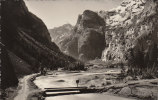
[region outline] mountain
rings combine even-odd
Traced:
[[[2,88],[6,88],[6,87],[14,85],[18,83],[17,81],[17,77],[24,74],[29,74],[34,72],[38,72],[38,70],[40,66],[50,68],[50,69],[54,69],[58,67],[63,67],[67,65],[69,63],[75,61],[74,59],[69,56],[62,54],[57,45],[53,42],[51,42],[51,38],[47,28],[41,19],[39,18],[35,15],[28,11],[28,10],[23,0],[4,0],[6,1],[2,1],[2,6],[1,10],[2,18],[1,22],[2,24],[2,36],[1,40],[4,50],[2,50],[2,56],[6,56],[7,57],[2,57],[2,67],[6,70],[2,70],[2,79],[3,83],[2,84]],[[6,85],[8,84],[4,82],[9,82],[10,84]],[[4,63],[7,62],[9,63]],[[13,80],[8,80],[11,79]]]
[[[92,11],[88,10],[85,10],[82,15],[79,15],[78,20],[76,24],[69,34],[60,41],[61,49],[63,51],[67,54],[77,59],[79,59],[83,61],[86,61],[94,59],[98,57],[99,58],[100,58],[102,54],[102,50],[104,49],[104,41],[105,43],[104,34],[104,30],[105,24],[103,19],[96,13]]]
[[[103,11],[95,12],[88,10],[86,10],[78,17],[77,24],[74,26],[73,31],[69,37],[67,37],[63,40],[61,41],[62,47],[65,47],[64,51],[68,54],[76,58],[81,60],[86,61],[92,60],[96,58],[100,58],[104,61],[110,61],[108,60],[117,61],[128,61],[132,67],[130,68],[135,68],[136,66],[140,66],[140,68],[145,68],[143,69],[150,67],[157,66],[158,59],[157,55],[158,49],[157,51],[158,39],[157,35],[158,27],[157,23],[158,19],[158,1],[156,0],[124,0],[118,8],[112,9],[108,11]]]
[[[89,10],[85,10],[82,15],[79,15],[77,23],[74,29],[74,35],[79,38],[78,39],[77,45],[78,43],[77,51],[74,52],[77,52],[78,58],[84,61],[86,61],[94,59],[98,57],[99,58],[101,57],[102,51],[104,48],[105,41],[104,34],[104,29],[105,25],[104,21],[98,14],[94,12]],[[69,50],[71,54],[71,47],[74,45],[71,45],[71,42],[69,43],[68,52]]]
[[[65,24],[59,27],[56,27],[52,29],[49,29],[49,32],[53,42],[54,42],[58,45],[60,49],[62,48],[61,44],[62,40],[63,40],[71,35],[73,28],[74,27],[70,24]]]

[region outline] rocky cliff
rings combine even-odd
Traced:
[[[69,62],[74,61],[74,59],[61,53],[58,47],[55,43],[51,42],[51,38],[47,28],[46,27],[42,20],[40,19],[35,15],[28,11],[28,10],[23,0],[6,0],[2,1],[2,12],[1,10],[2,18],[2,42],[5,47],[7,51],[8,56],[3,59],[6,59],[11,62],[12,66],[3,64],[2,67],[6,67],[8,66],[11,67],[7,69],[5,70],[1,70],[6,74],[1,76],[5,76],[5,80],[11,79],[9,71],[15,74],[14,72],[19,72],[28,74],[32,72],[37,72],[40,66],[44,67],[48,67],[52,69],[55,68],[59,67],[63,67]],[[14,78],[13,76],[13,80],[16,80],[15,76]],[[17,60],[17,63],[13,62]],[[22,66],[17,66],[18,64]],[[10,68],[13,66],[14,66],[14,68]],[[30,71],[31,72],[26,72],[26,71]]]
[[[107,29],[106,30],[105,34],[107,46],[104,51],[102,59],[106,61],[107,60],[114,60],[125,59],[126,61],[126,51],[130,48],[131,48],[135,47],[138,43],[135,42],[138,40],[140,40],[140,38],[145,38],[146,42],[152,41],[155,43],[157,43],[156,32],[157,26],[155,21],[157,18],[157,13],[158,15],[157,9],[157,5],[156,1],[152,0],[126,0],[122,2],[121,6],[120,6],[117,8],[107,12],[100,12],[100,14],[105,20]],[[145,46],[146,48],[148,47],[146,46]]]
[[[105,23],[103,19],[95,12],[89,10],[85,10],[82,15],[79,15],[78,20],[72,31],[71,35],[70,35],[63,40],[61,42],[62,48],[63,46],[62,52],[63,50],[69,55],[70,55],[75,58],[79,59],[83,61],[86,61],[91,60],[97,58],[101,58],[102,52],[104,48],[105,40],[104,35]]]
[[[106,47],[103,53],[102,59],[105,61],[110,60],[117,60],[117,61],[121,60],[125,61],[125,60],[129,61],[130,70],[132,70],[133,74],[143,74],[142,70],[146,70],[145,74],[149,73],[153,73],[157,71],[158,57],[158,47],[157,49],[158,41],[158,12],[158,1],[156,0],[124,0],[121,5],[117,8],[106,12],[102,11],[98,14],[105,20],[106,24],[105,38],[106,42]],[[150,67],[152,70],[149,71]]]

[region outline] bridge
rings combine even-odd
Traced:
[[[43,95],[45,97],[55,96],[68,95],[75,94],[90,93],[94,93],[99,91],[100,89],[91,88],[83,87],[61,87],[59,88],[45,88],[45,92],[44,90]]]

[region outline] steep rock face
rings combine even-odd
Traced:
[[[78,38],[80,37],[76,36],[72,36],[72,34],[69,39],[68,37],[68,43],[62,43],[62,45],[66,44],[65,48],[66,46],[65,50],[65,54],[66,53],[71,56],[77,59],[78,59]]]
[[[49,29],[49,32],[53,42],[54,42],[58,45],[56,46],[59,46],[60,49],[62,49],[62,45],[61,47],[63,40],[66,40],[64,39],[68,37],[72,34],[73,26],[70,24],[65,24],[59,27],[56,27],[52,29]]]
[[[128,56],[127,58],[128,51],[130,48],[134,48],[134,51],[139,48],[140,50],[146,54],[147,53],[147,49],[153,47],[146,44],[155,45],[157,45],[158,41],[157,40],[157,17],[158,13],[157,8],[157,1],[153,0],[126,0],[122,2],[121,6],[120,6],[117,8],[107,12],[100,12],[99,15],[103,17],[106,23],[106,31],[105,33],[106,47],[103,53],[102,59],[105,61],[110,60],[127,60]]]
[[[1,76],[7,76],[9,80],[10,77],[8,70],[14,73],[14,69],[17,73],[20,70],[25,71],[26,71],[25,68],[28,71],[37,72],[40,66],[45,67],[53,68],[62,67],[68,63],[67,61],[74,61],[74,59],[61,53],[59,49],[56,45],[55,43],[51,42],[51,38],[49,33],[43,21],[30,12],[28,10],[23,0],[16,0],[18,1],[12,0],[4,0],[6,1],[2,1],[2,12],[1,10],[2,16],[2,42],[5,46],[6,50],[7,50],[12,53],[8,53],[9,57],[5,58],[5,60],[16,61],[11,59],[14,58],[18,58],[31,65],[26,68],[26,66],[21,66],[15,67],[11,69],[2,70],[2,71],[6,71],[1,74],[5,73],[6,74]],[[17,66],[12,63],[11,62],[12,66]],[[2,65],[3,68],[6,65]],[[14,56],[12,55],[16,55],[16,57]],[[14,79],[16,80],[15,76]]]
[[[62,44],[65,44],[66,46],[66,53],[74,57],[83,61],[86,61],[91,60],[97,58],[95,57],[101,58],[102,51],[104,48],[105,41],[104,34],[104,29],[105,25],[104,21],[97,13],[87,10],[85,11],[84,11],[82,15],[79,15],[77,23],[74,28],[73,31],[73,32],[69,37],[64,40]]]
[[[78,45],[79,59],[81,59],[85,61],[90,60],[92,60],[96,58],[101,58],[102,51],[104,48],[104,36],[102,35],[98,32],[94,30],[89,29],[89,30],[84,31],[83,37],[82,35],[79,39]]]

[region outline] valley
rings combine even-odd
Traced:
[[[112,100],[116,99],[121,100],[158,100],[158,0],[120,0],[123,2],[117,7],[106,11],[102,10],[96,11],[85,9],[82,13],[78,13],[78,17],[74,26],[68,23],[51,29],[48,29],[44,21],[31,12],[27,7],[24,0],[4,0],[2,3],[2,32],[0,41],[1,51],[1,80],[1,98],[8,100],[82,100],[97,100],[95,99],[104,100]],[[98,90],[92,93],[75,94],[56,96],[45,97],[46,88],[70,87],[75,88],[76,86],[89,88]],[[49,12],[53,14],[57,12]],[[76,84],[77,80],[80,84]]]

